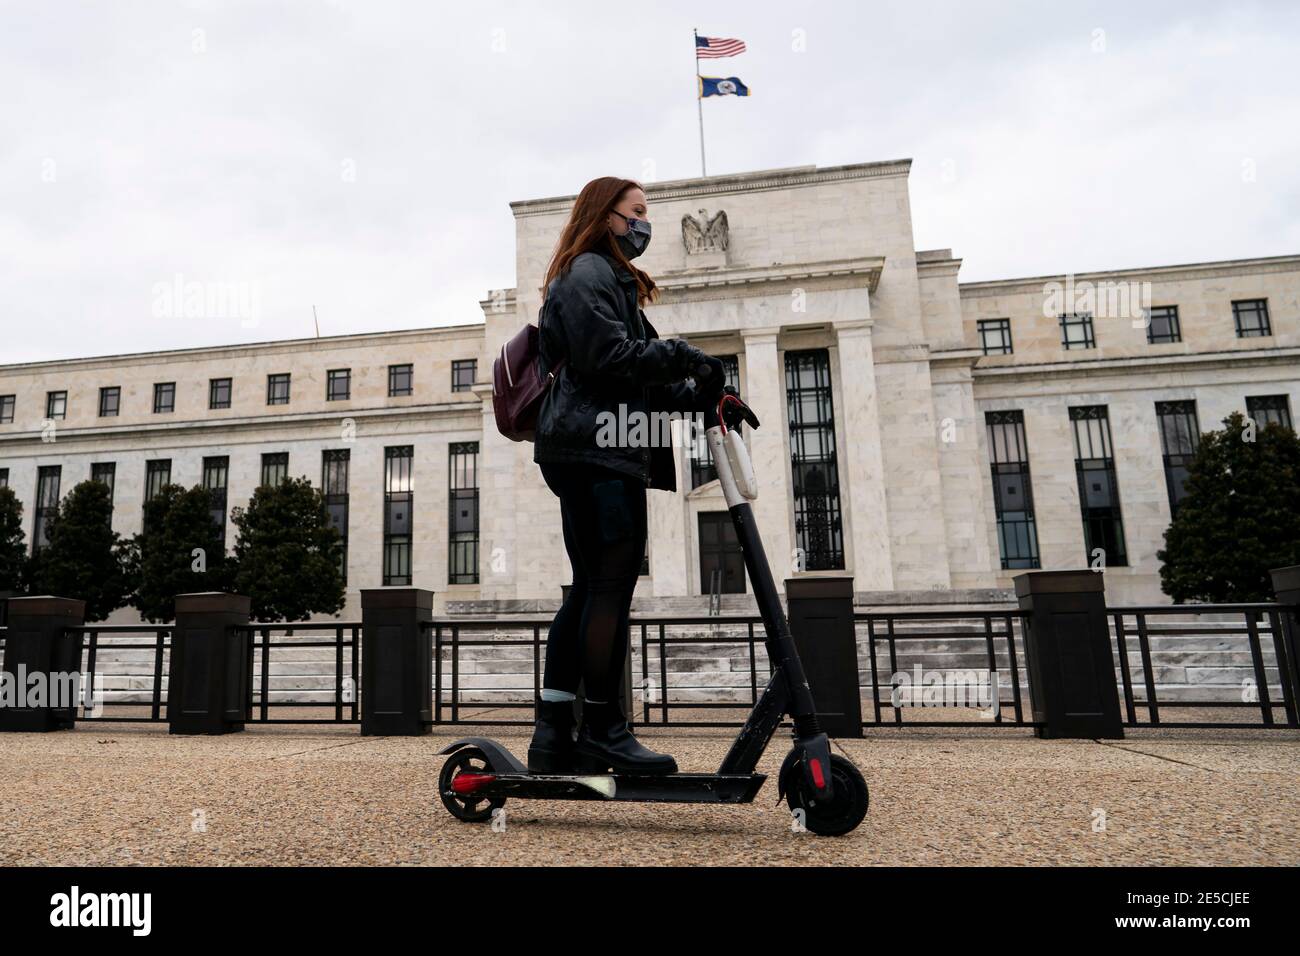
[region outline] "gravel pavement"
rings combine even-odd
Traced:
[[[598,865],[1007,865],[1095,864],[1300,865],[1300,736],[1293,731],[1138,730],[1121,741],[1045,741],[1022,730],[869,729],[867,738],[835,741],[860,767],[871,788],[871,810],[858,831],[837,839],[792,832],[790,815],[776,800],[775,774],[788,748],[784,729],[774,739],[759,768],[770,776],[753,805],[727,807],[510,801],[504,829],[458,823],[435,797],[441,745],[478,732],[497,737],[521,757],[528,746],[526,728],[438,728],[424,738],[362,738],[354,727],[260,726],[222,737],[173,737],[159,726],[107,723],[55,734],[0,734],[0,864],[387,865],[593,864]],[[716,769],[732,740],[727,730],[643,728],[637,734],[648,746],[674,754],[684,770]]]

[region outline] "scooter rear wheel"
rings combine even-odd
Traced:
[[[455,752],[444,764],[439,778],[439,793],[444,806],[455,817],[464,822],[485,822],[491,819],[493,810],[503,807],[506,801],[504,797],[484,797],[471,794],[458,794],[452,788],[452,782],[460,773],[492,773],[493,769],[489,760],[482,750],[476,747],[465,747]]]
[[[869,804],[869,792],[866,782],[854,764],[840,754],[832,754],[830,770],[834,793],[829,801],[815,802],[811,799],[808,786],[804,778],[801,760],[788,761],[784,771],[788,776],[784,783],[787,804],[792,813],[802,812],[803,823],[810,832],[825,836],[839,836],[849,833],[859,825],[866,815]]]

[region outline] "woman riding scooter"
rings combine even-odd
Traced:
[[[578,195],[546,272],[540,330],[542,368],[557,369],[539,410],[534,455],[547,486],[559,499],[565,546],[573,572],[573,584],[548,633],[543,686],[535,731],[528,753],[528,770],[535,773],[614,772],[664,774],[678,771],[674,757],[647,749],[632,735],[619,700],[626,653],[629,611],[647,541],[646,488],[676,491],[676,469],[671,445],[652,443],[654,412],[693,412],[718,398],[726,382],[722,363],[681,339],[660,339],[639,307],[657,298],[654,280],[630,262],[646,250],[651,234],[646,194],[637,182],[605,176],[588,183]],[[584,685],[582,724],[573,740],[573,705],[580,679]],[[610,421],[630,423],[610,440]],[[639,417],[647,423],[640,430],[630,427]]]

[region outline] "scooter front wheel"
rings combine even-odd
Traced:
[[[829,801],[815,802],[810,796],[800,760],[788,760],[783,770],[786,779],[782,782],[790,812],[799,816],[808,831],[824,836],[839,836],[849,833],[859,825],[866,815],[869,804],[869,792],[866,782],[854,764],[840,754],[832,754],[830,771],[834,793]]]
[[[493,769],[489,760],[482,750],[476,747],[465,747],[450,756],[441,770],[439,782],[439,793],[443,804],[452,815],[463,822],[485,822],[491,819],[494,810],[505,805],[505,798],[476,796],[472,793],[460,793],[453,785],[456,778],[463,774],[491,774]]]

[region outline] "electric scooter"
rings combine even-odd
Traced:
[[[757,483],[739,428],[741,421],[756,429],[760,422],[729,385],[714,408],[705,413],[706,434],[724,496],[740,543],[765,630],[765,644],[774,672],[716,773],[650,774],[611,773],[534,774],[501,744],[487,737],[466,737],[452,743],[439,752],[450,756],[440,772],[439,795],[450,813],[462,822],[487,822],[508,798],[726,804],[751,803],[767,778],[754,770],[785,714],[792,718],[794,743],[779,772],[778,795],[811,833],[830,836],[846,835],[860,824],[869,806],[868,786],[854,764],[841,754],[831,754],[828,737],[820,728],[811,692],[777,592],[749,502],[757,497]]]

